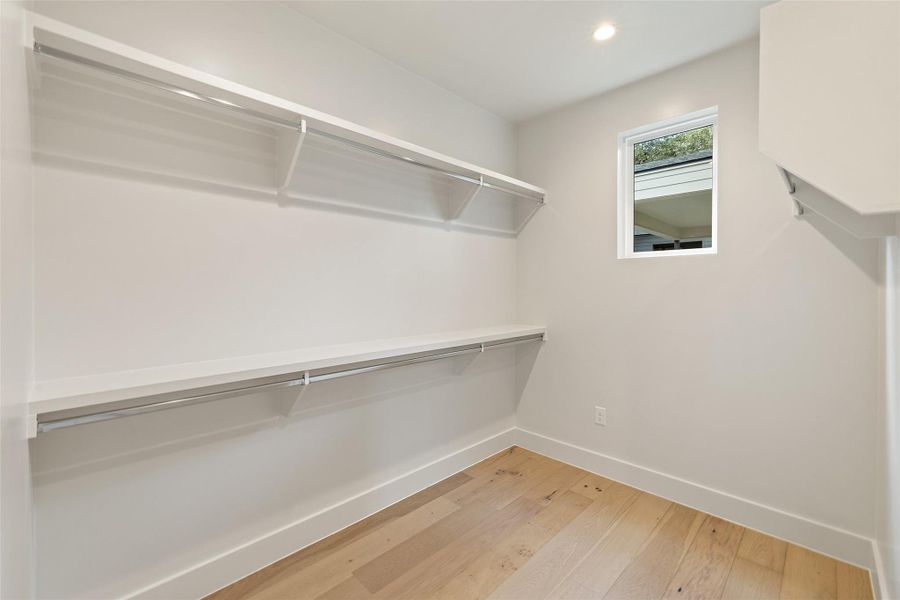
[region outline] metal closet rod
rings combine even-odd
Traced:
[[[312,135],[328,139],[383,157],[396,160],[433,171],[455,179],[464,181],[487,188],[493,189],[541,204],[545,201],[543,196],[534,196],[509,188],[484,181],[483,176],[475,177],[442,169],[416,160],[389,152],[373,146],[345,138],[341,136],[313,128],[309,128],[307,132]]]
[[[301,130],[304,119],[299,122],[284,119],[231,102],[164,82],[160,80],[123,69],[35,42],[33,52],[110,73],[122,78],[184,97],[241,113],[276,126],[296,130]],[[309,128],[305,131],[316,136],[333,140],[370,153],[434,171],[455,179],[468,182],[543,204],[544,196],[537,197],[513,189],[483,181],[483,176],[476,177],[439,168],[412,158],[392,153],[388,151],[315,128]]]
[[[307,386],[313,383],[378,371],[465,355],[483,352],[488,349],[501,346],[506,347],[543,340],[544,334],[533,334],[509,340],[467,345],[406,359],[384,361],[380,363],[311,375],[306,371],[302,376],[275,382],[236,387],[221,391],[191,395],[163,400],[149,402],[137,406],[118,409],[104,410],[68,417],[38,421],[37,432],[42,433],[62,428],[115,419],[191,405],[264,391],[300,386]]]

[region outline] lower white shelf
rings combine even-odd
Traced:
[[[295,401],[309,385],[319,381],[483,351],[499,346],[542,341],[546,334],[546,327],[523,325],[509,325],[469,330],[302,349],[290,351],[71,378],[36,382],[29,402],[30,416],[29,437],[54,429],[204,402],[271,389],[296,387]],[[293,402],[285,409],[289,414],[293,409]]]

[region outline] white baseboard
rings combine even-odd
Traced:
[[[511,428],[427,464],[290,524],[134,592],[132,598],[171,600],[185,598],[200,598],[221,588],[393,504],[494,454],[515,444],[517,428]]]
[[[517,432],[516,444],[524,448],[701,511],[856,565],[874,572],[876,566],[871,539],[793,514],[619,459],[519,428]]]

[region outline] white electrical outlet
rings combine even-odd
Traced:
[[[606,410],[604,407],[596,406],[594,408],[594,420],[595,424],[602,426],[607,426],[607,421]]]

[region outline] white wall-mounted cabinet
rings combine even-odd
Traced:
[[[27,43],[34,53],[32,80],[35,112],[35,152],[45,160],[109,170],[125,170],[133,175],[232,188],[285,202],[298,201],[331,205],[499,234],[517,235],[545,201],[546,192],[538,187],[280,98],[204,73],[39,15],[31,15]]]
[[[759,149],[789,173],[797,201],[860,237],[877,237],[894,234],[900,207],[900,65],[900,4],[893,2],[777,2],[761,10],[760,55],[760,104]]]

